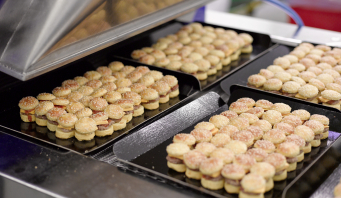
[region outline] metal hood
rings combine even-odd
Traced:
[[[0,10],[0,70],[21,80],[27,80],[59,67],[123,40],[190,11],[203,5],[212,0],[166,0],[162,1],[158,0],[6,0]]]

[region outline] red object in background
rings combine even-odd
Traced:
[[[314,8],[302,7],[298,7],[292,6],[292,8],[299,14],[302,19],[306,27],[307,26],[314,27],[324,29],[341,32],[341,27],[340,23],[341,15],[341,11],[333,11],[321,10]],[[290,17],[290,23],[296,24],[295,23]]]

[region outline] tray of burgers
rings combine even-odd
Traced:
[[[334,48],[324,45],[313,45],[309,43],[302,43],[295,48],[281,45],[269,51],[259,60],[255,60],[239,70],[234,72],[230,77],[221,82],[222,89],[229,94],[229,87],[231,83],[235,83],[248,86],[266,91],[297,98],[303,100],[327,106],[333,107],[340,110],[341,88],[341,79],[340,75],[341,71],[341,48]]]
[[[189,121],[181,128],[177,127],[184,125],[171,118],[176,116],[171,113],[158,121],[115,143],[113,149],[120,161],[130,167],[138,168],[142,171],[151,172],[156,176],[199,191],[215,197],[284,197],[288,188],[308,170],[336,142],[340,142],[339,138],[341,113],[333,108],[323,108],[319,105],[300,100],[237,85],[232,85],[231,90],[231,96],[228,102],[213,112],[205,114],[205,117],[199,120],[193,116],[194,123]],[[150,140],[137,137],[146,137],[151,128],[157,128],[165,138],[154,138],[153,145],[145,148]],[[196,113],[200,106],[196,110],[187,112],[186,117]],[[171,121],[173,126],[161,127]]]
[[[201,88],[203,90],[223,78],[234,69],[243,66],[247,62],[256,58],[271,46],[271,40],[268,35],[235,29],[197,22],[188,24],[176,21],[171,21],[146,32],[129,39],[121,43],[117,44],[117,50],[113,50],[113,54],[127,58],[146,64],[191,74],[195,76],[200,80]],[[127,50],[120,50],[121,46]]]
[[[23,90],[20,95],[22,99],[17,101],[11,108],[20,108],[20,116],[15,113],[10,113],[6,110],[0,114],[1,120],[0,125],[13,131],[21,133],[69,150],[73,150],[82,153],[93,151],[109,143],[149,120],[160,116],[168,110],[175,107],[198,90],[200,86],[198,80],[191,75],[174,71],[167,70],[151,66],[147,67],[130,61],[117,58],[112,61],[106,66],[95,67],[90,65],[85,72],[74,72],[74,76],[59,80],[60,86],[38,92],[34,90],[35,84],[24,83],[20,86],[10,89],[6,94],[18,93],[18,90]],[[37,85],[48,84],[48,79],[54,79],[58,75],[48,74],[53,77],[47,78],[43,76],[33,80]],[[45,80],[39,82],[39,78],[45,78]]]

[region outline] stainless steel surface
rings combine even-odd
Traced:
[[[223,26],[257,32],[262,33],[269,34],[274,42],[295,46],[302,41],[317,43],[321,43],[327,44],[331,46],[337,46],[341,47],[341,33],[339,32],[332,31],[321,29],[304,26],[304,27],[300,29],[296,37],[294,35],[297,29],[297,25],[292,24],[266,20],[247,16],[225,13],[209,10],[207,10],[205,14],[205,22]]]
[[[63,0],[54,1],[46,0],[7,0],[0,11],[0,53],[0,70],[21,80],[26,80],[34,77],[54,69],[116,43],[162,23],[177,17],[205,4],[212,0],[169,0],[165,1],[151,0],[71,0],[73,1]]]

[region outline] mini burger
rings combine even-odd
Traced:
[[[81,102],[85,107],[89,107],[89,102],[94,98],[91,96],[85,96],[78,102]]]
[[[210,141],[212,138],[212,134],[209,130],[205,129],[201,129],[197,128],[197,129],[192,130],[190,134],[194,136],[196,140],[196,143],[206,142],[210,142]]]
[[[144,90],[148,88],[143,84],[139,83],[135,83],[130,86],[132,92],[134,92],[139,94]]]
[[[243,142],[236,140],[232,140],[230,141],[223,147],[229,149],[236,155],[242,154],[246,153],[247,149],[247,145]]]
[[[251,156],[247,154],[239,154],[241,155],[236,155],[233,161],[233,163],[239,165],[243,167],[247,174],[249,172],[251,167],[255,164],[256,164],[256,160]]]
[[[123,108],[118,105],[109,104],[104,111],[108,116],[108,124],[104,125],[104,129],[106,128],[110,128],[111,125],[113,129],[115,131],[117,131],[123,129],[126,127],[126,120],[124,119],[123,118],[125,114]]]
[[[120,99],[118,100],[113,104],[121,106],[123,109],[125,113],[124,117],[122,118],[125,119],[127,123],[131,121],[134,113],[134,101],[130,99]]]
[[[71,102],[67,99],[63,98],[54,98],[56,99],[52,100],[52,102],[54,105],[54,107],[57,107],[65,110],[67,105]]]
[[[254,38],[250,35],[246,33],[241,33],[240,32],[239,37],[243,39],[245,44],[242,48],[241,51],[243,53],[251,53],[253,49],[252,45],[253,39]]]
[[[282,103],[276,103],[271,106],[271,110],[275,110],[281,113],[283,115],[281,116],[286,116],[290,114],[291,110],[291,107],[289,105]]]
[[[239,165],[233,164],[228,164],[224,166],[221,172],[222,176],[225,178],[225,182],[224,187],[227,192],[233,194],[231,193],[236,194],[240,192],[241,185],[240,183],[243,178],[245,175],[245,171],[243,167]]]
[[[225,133],[229,135],[230,136],[234,133],[239,131],[238,128],[232,125],[225,125],[227,126],[223,126],[218,132],[219,133]]]
[[[281,122],[280,123],[276,123],[274,126],[274,129],[278,129],[279,130],[284,131],[286,136],[293,134],[294,134],[294,127],[291,125],[287,123]]]
[[[279,57],[275,59],[273,63],[273,65],[277,65],[282,67],[284,69],[288,69],[291,64],[291,63],[287,58]]]
[[[238,116],[241,118],[245,118],[249,120],[249,124],[251,125],[258,121],[259,119],[256,115],[249,113],[243,113]]]
[[[249,109],[246,113],[252,114],[258,117],[259,118],[261,118],[264,113],[264,109],[261,107],[256,107]]]
[[[283,83],[282,81],[276,78],[273,78],[268,80],[264,83],[263,88],[266,91],[272,92],[270,93],[280,94],[280,91],[282,87]]]
[[[271,153],[273,154],[269,154],[264,160],[264,162],[266,162],[272,165],[275,169],[275,174],[273,178],[274,181],[282,181],[286,179],[287,177],[287,169],[289,166],[289,164],[288,164],[285,156],[279,153]]]
[[[239,118],[232,119],[229,124],[238,128],[238,130],[243,130],[249,127],[249,120],[245,118],[237,117]]]
[[[82,76],[78,76],[74,78],[75,82],[76,80],[80,86],[82,86],[86,84],[86,82],[90,81],[86,78]]]
[[[248,107],[250,109],[254,107],[255,106],[255,102],[252,98],[244,97],[245,98],[241,98],[236,101],[236,102],[240,102],[245,103]]]
[[[54,108],[54,104],[52,102],[48,101],[44,101],[42,102],[41,102],[36,106],[34,112],[35,110],[35,121],[37,125],[42,126],[47,126],[47,119],[46,115],[49,110],[53,108]]]
[[[253,74],[255,75],[252,75],[248,77],[248,81],[247,85],[250,87],[254,88],[258,88],[262,87],[266,82],[267,80],[264,76],[257,74]]]
[[[57,121],[58,123],[58,127],[57,125],[55,136],[61,139],[67,139],[71,138],[75,136],[75,131],[74,126],[77,120],[78,120],[76,115],[70,113],[66,113],[58,117]]]
[[[266,162],[260,162],[255,164],[251,167],[250,172],[252,174],[254,174],[262,176],[264,178],[266,182],[265,188],[265,192],[267,192],[274,188],[274,183],[273,178],[275,174],[275,168],[270,164]]]
[[[106,107],[108,106],[108,102],[105,99],[97,97],[90,100],[89,104],[89,108],[91,108],[93,112],[93,114],[100,113],[98,112],[103,112]]]
[[[105,76],[111,76],[112,75],[112,71],[109,67],[103,66],[101,66],[97,68],[96,71],[100,73],[102,76],[102,77]]]
[[[310,116],[310,113],[307,111],[303,109],[300,109],[293,111],[291,114],[300,118],[302,122],[302,123],[308,120],[309,120]]]
[[[25,97],[20,100],[18,106],[19,104],[20,110],[20,116],[22,120],[22,121],[27,122],[33,122],[36,120],[35,113],[35,108],[38,106],[39,102],[37,99],[31,96],[27,96],[29,97]]]
[[[268,156],[268,153],[262,149],[260,148],[254,148],[250,149],[245,153],[251,156],[258,162],[262,162],[265,158],[266,157]]]
[[[267,69],[261,69],[259,73],[258,74],[266,78],[266,80],[269,79],[273,78],[274,74],[273,72]]]
[[[70,102],[76,102],[80,101],[83,97],[83,94],[77,91],[73,91],[75,92],[70,93],[67,98]]]
[[[171,92],[170,86],[166,82],[162,81],[158,81],[154,83],[151,87],[151,88],[156,90],[158,93],[160,98],[159,103],[167,103],[169,100],[169,95]]]
[[[321,92],[321,97],[320,95],[319,99],[325,107],[326,106],[332,107],[340,110],[340,106],[341,102],[340,100],[341,98],[341,94],[333,90],[325,90]]]
[[[246,128],[246,131],[251,132],[254,138],[254,142],[261,139],[263,137],[264,133],[262,129],[260,127],[256,126],[248,126],[250,127]]]
[[[109,64],[109,68],[114,72],[116,72],[120,70],[124,67],[124,64],[122,62],[116,61],[114,61]]]
[[[285,71],[283,72],[277,72],[274,74],[274,78],[278,79],[282,81],[284,83],[290,80],[292,76],[291,75],[291,74]]]
[[[169,75],[167,75],[163,77],[160,81],[163,81],[167,83],[171,89],[171,93],[170,91],[169,96],[171,98],[177,97],[179,94],[179,88],[178,81],[176,77]]]
[[[116,102],[117,100],[122,99],[122,97],[121,93],[114,91],[110,91],[106,93],[103,97],[107,102],[111,104]]]
[[[88,96],[92,94],[94,90],[93,88],[89,86],[84,85],[80,87],[77,91],[84,95],[84,96]]]
[[[141,96],[134,92],[127,92],[122,94],[123,99],[128,99],[133,100],[134,104],[133,109],[134,107],[134,110],[133,117],[137,117],[143,114],[144,112],[144,108],[141,104]]]
[[[246,144],[248,148],[251,148],[254,142],[254,137],[252,133],[248,131],[244,130],[242,131],[236,132],[232,134],[231,139],[240,141]]]
[[[208,130],[213,134],[211,135],[216,135],[214,134],[218,133],[219,129],[215,127],[215,125],[213,123],[209,122],[201,122],[199,123],[193,128],[198,129],[204,129]]]
[[[247,106],[248,105],[242,102],[234,102],[230,104],[229,109],[231,111],[233,111],[237,113],[237,114],[241,114],[244,113],[249,110],[249,107]]]
[[[64,98],[65,98],[71,93],[71,89],[67,87],[57,87],[52,90],[52,94],[57,97]]]
[[[189,147],[185,144],[181,143],[173,143],[169,145],[168,145],[166,149],[166,150],[168,154],[166,158],[167,160],[167,166],[172,169],[178,172],[185,172],[186,170],[186,166],[184,163],[183,159],[184,154],[188,153],[190,151]]]
[[[287,81],[289,82],[285,82],[282,87],[282,95],[288,96],[290,97],[294,97],[298,92],[298,91],[301,86],[299,83],[292,81]]]
[[[92,79],[94,80],[89,80],[85,85],[90,87],[94,90],[95,90],[101,87],[103,84],[100,80]],[[83,95],[87,95],[85,94],[83,93]]]
[[[262,119],[267,121],[271,124],[273,125],[277,123],[281,122],[282,118],[282,116],[281,112],[274,110],[270,110],[266,111],[262,116]]]
[[[290,172],[296,170],[298,158],[297,158],[300,153],[300,151],[299,146],[292,142],[285,142],[280,144],[279,144],[277,148],[277,153],[279,153],[285,156],[288,164],[289,164],[288,169],[287,167],[287,172]]]
[[[51,101],[57,97],[50,93],[40,93],[37,97],[37,100],[38,98],[39,102],[46,101]]]
[[[95,135],[101,137],[109,135],[111,135],[114,131],[112,124],[114,123],[109,124],[108,119],[108,114],[104,112],[99,112],[99,113],[91,115],[90,118],[94,120],[97,126],[97,130],[95,131]]]
[[[92,114],[92,110],[89,108],[84,108],[79,110],[74,114],[76,115],[78,119],[85,117],[90,117]]]
[[[223,188],[224,186],[224,179],[221,174],[221,171],[224,165],[223,161],[221,159],[217,158],[210,158],[203,160],[200,165],[199,169],[202,174],[201,183],[203,187],[212,190],[218,190]]]
[[[86,118],[82,118],[76,122],[75,126],[76,132],[75,131],[75,136],[78,141],[88,141],[93,139],[95,135],[95,131],[97,130],[96,122],[91,118],[90,118],[84,117]]]
[[[196,141],[195,137],[192,135],[190,134],[180,133],[176,135],[173,138],[173,142],[176,143],[183,143],[187,145],[191,150],[193,147],[194,144],[195,146]]]
[[[202,143],[198,143],[195,147],[195,151],[196,150],[202,153],[208,157],[217,147],[213,144],[208,142],[200,142]]]
[[[98,88],[98,89],[94,91],[91,95],[93,97],[102,97],[108,92],[107,89],[103,88]],[[72,93],[69,95],[70,96]]]
[[[310,118],[310,120],[314,120],[318,121],[324,125],[323,136],[321,139],[325,139],[328,138],[329,134],[329,118],[325,117],[327,116],[316,114],[312,115]]]
[[[102,75],[98,72],[96,71],[86,71],[88,72],[84,73],[84,77],[88,79],[89,80],[96,80],[100,79]]]
[[[234,156],[234,152],[233,152],[230,150],[226,148],[218,148],[214,150],[210,155],[211,158],[217,158],[222,159],[224,164],[231,164],[233,162]]]
[[[65,80],[64,82],[63,80],[62,87],[66,87],[70,88],[72,92],[77,90],[80,86],[78,82],[75,80]]]
[[[229,124],[229,119],[227,117],[220,115],[216,115],[212,116],[209,120],[210,123],[214,124],[214,126],[218,129],[223,128],[221,127],[225,126]]]
[[[199,180],[202,178],[202,175],[199,169],[201,162],[207,159],[207,157],[199,151],[193,150],[188,152],[183,156],[183,161],[186,166],[186,170],[185,175],[189,178]]]
[[[291,64],[299,63],[298,62],[298,58],[296,56],[292,55],[286,55],[282,57],[285,58],[289,60]]]
[[[281,72],[285,71],[281,66],[275,65],[271,65],[267,67],[267,71],[268,70],[270,71],[273,72],[273,74],[277,72]]]
[[[225,145],[231,140],[229,135],[226,133],[220,133],[216,134],[211,140],[211,143],[217,147],[223,147]]]
[[[198,67],[198,71],[196,75],[196,76],[199,80],[203,80],[207,79],[207,75],[208,75],[207,73],[209,70],[211,66],[209,61],[208,61],[204,59],[200,59],[198,60],[197,60],[193,63],[196,64]]]
[[[80,102],[70,102],[66,107],[67,112],[70,113],[74,114],[79,110],[83,109],[85,106]]]
[[[144,90],[140,93],[141,99],[142,97],[141,102],[145,109],[151,110],[158,109],[159,107],[159,102],[160,98],[158,92],[156,90],[149,88],[148,88]]]
[[[197,65],[193,63],[185,63],[181,66],[180,70],[181,68],[181,71],[186,73],[191,74],[195,76],[196,76],[198,69],[199,69]]]
[[[316,87],[312,85],[307,84],[299,88],[299,90],[295,97],[300,99],[308,101],[314,103],[318,103],[318,101],[317,96],[319,92],[317,87]]]
[[[65,110],[60,108],[55,107],[51,109],[47,112],[46,116],[47,118],[47,128],[51,131],[56,131],[57,125],[58,127],[58,123],[57,121],[58,117],[62,115],[68,113]]]
[[[150,87],[151,85],[155,83],[155,82],[154,78],[150,75],[145,75],[141,77],[137,82],[138,83],[140,83],[146,86],[146,87]]]
[[[321,138],[323,137],[324,125],[318,121],[316,120],[309,120],[304,123],[304,126],[306,126],[310,128],[314,133],[315,134],[314,138],[311,142],[312,147],[316,147],[320,146],[321,142]]]
[[[270,110],[273,104],[273,103],[267,100],[261,99],[262,100],[258,100],[255,105],[256,107],[260,107],[264,109],[264,111]]]
[[[306,153],[310,153],[311,151],[311,143],[314,139],[315,135],[313,131],[308,127],[303,125],[301,125],[295,128],[295,134],[301,137],[305,140],[306,143],[304,149],[303,147],[303,152]]]
[[[270,122],[266,120],[260,120],[258,121],[251,126],[255,126],[261,128],[264,133],[272,129],[272,126]]]
[[[305,140],[301,137],[295,134],[293,134],[288,136],[287,137],[286,142],[290,142],[294,143],[299,147],[300,151],[298,156],[297,157],[297,162],[299,162],[303,161],[304,157],[304,153],[303,150],[305,146]]]
[[[273,129],[269,131],[264,134],[263,139],[266,140],[271,141],[276,147],[287,139],[286,138],[285,132],[282,131],[277,129]]]
[[[225,116],[226,117],[230,120],[231,120],[238,117],[238,114],[236,112],[229,110],[227,111],[225,111],[220,114],[221,115]]]
[[[264,150],[266,153],[270,154],[274,152],[276,148],[274,144],[270,141],[266,140],[257,140],[254,145],[254,148],[258,148]]]

